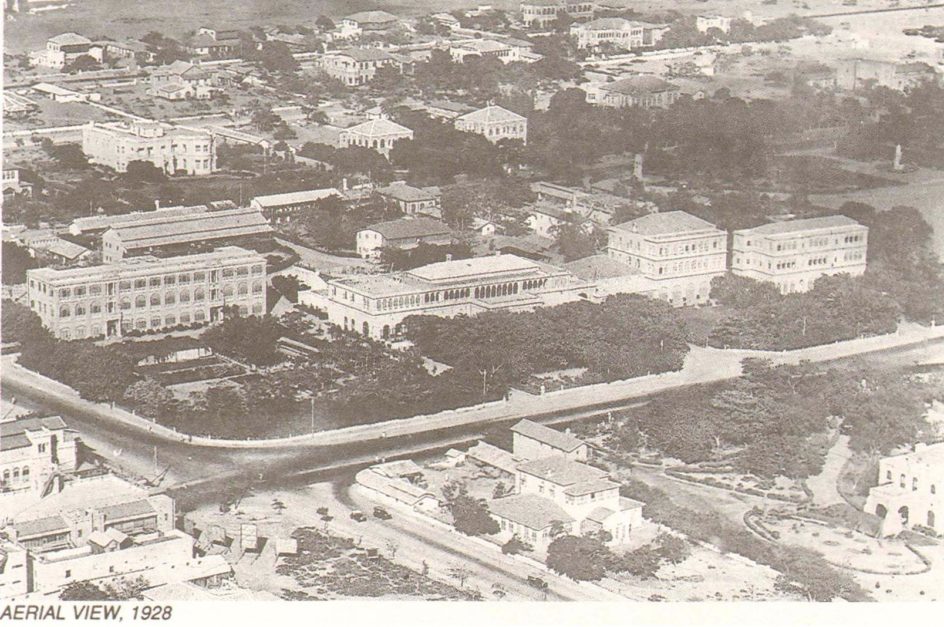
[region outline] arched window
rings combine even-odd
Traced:
[[[194,290],[193,297],[195,302],[202,302],[205,298],[205,292],[203,288],[197,288]]]
[[[60,317],[67,317],[71,316],[71,308],[68,306],[61,306],[60,309],[59,313]]]
[[[81,316],[86,314],[86,309],[84,305],[80,304],[78,304],[75,308],[75,315],[77,316]]]
[[[241,282],[238,284],[237,293],[240,295],[244,295],[248,294],[248,286],[246,282]]]
[[[98,301],[93,301],[90,306],[90,311],[92,315],[101,313],[101,303]]]
[[[28,466],[24,466],[22,470],[22,474],[21,475],[22,479],[24,482],[28,482],[30,474],[30,470]]]
[[[164,295],[164,304],[174,304],[176,301],[176,293],[173,291],[167,291]]]
[[[159,306],[161,303],[161,295],[158,293],[151,293],[149,300],[151,306]]]
[[[122,297],[120,304],[120,308],[123,310],[127,310],[131,308],[132,304],[130,298],[126,297],[124,297],[123,299]]]
[[[185,303],[190,302],[191,298],[190,291],[185,289],[179,293],[179,298],[181,303]]]
[[[258,294],[262,293],[263,289],[263,283],[260,281],[254,281],[252,286],[252,290],[253,294]]]
[[[17,482],[19,479],[20,472],[19,468],[15,468],[13,469],[12,478],[13,482]]]
[[[230,284],[226,284],[223,289],[223,293],[224,297],[232,297],[234,294],[234,287]]]
[[[146,305],[146,297],[143,295],[139,295],[135,297],[135,307],[138,308],[144,308]]]

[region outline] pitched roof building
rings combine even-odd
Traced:
[[[681,94],[679,87],[658,77],[639,75],[604,84],[599,87],[601,93],[600,104],[619,108],[632,107],[652,108],[656,107],[665,108],[677,101]]]
[[[562,432],[523,418],[511,428],[513,435],[513,453],[518,459],[527,460],[533,460],[555,455],[562,455],[572,460],[587,460],[589,456],[589,445],[568,432]]]
[[[503,139],[516,139],[526,143],[527,139],[527,118],[497,105],[489,105],[475,111],[462,115],[455,119],[454,125],[457,130],[475,133],[486,137],[490,142],[495,143]]]
[[[452,243],[452,231],[446,224],[438,220],[421,216],[403,218],[374,224],[367,227],[358,232],[356,236],[357,252],[364,258],[374,257],[384,247],[412,248],[422,243],[437,245],[444,245]]]
[[[250,203],[250,207],[257,209],[273,224],[287,222],[301,213],[316,208],[320,202],[332,197],[343,198],[342,194],[337,188],[321,188],[323,189],[308,190],[261,196],[254,197]]]
[[[274,231],[261,212],[253,208],[238,209],[208,212],[191,215],[164,215],[157,211],[152,219],[120,224],[111,227],[102,237],[103,246],[102,250],[104,263],[113,263],[126,257],[157,252],[178,252],[187,250],[192,246],[204,248],[208,245],[232,244],[256,238],[270,238]]]
[[[341,131],[339,141],[340,147],[358,146],[373,149],[388,158],[394,145],[399,141],[413,139],[413,131],[386,118],[378,118],[348,128]]]

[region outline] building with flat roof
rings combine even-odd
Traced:
[[[519,48],[495,39],[469,39],[455,42],[450,45],[449,52],[454,62],[461,63],[470,57],[485,58],[495,58],[505,64],[522,60]]]
[[[30,308],[39,316],[44,326],[61,340],[119,336],[134,330],[143,332],[211,322],[222,319],[225,307],[236,307],[240,315],[262,315],[266,312],[265,257],[237,247],[224,247],[208,253],[165,258],[146,256],[136,257],[105,265],[60,270],[49,268],[28,270],[27,295]]]
[[[462,115],[455,119],[454,125],[457,130],[475,133],[483,136],[491,142],[495,143],[503,139],[516,139],[526,143],[527,139],[527,118],[497,105],[489,105],[475,111]]]
[[[31,197],[33,184],[20,179],[21,170],[15,168],[2,170],[2,191],[4,199],[10,196],[22,194],[26,197]]]
[[[319,66],[325,73],[349,86],[363,85],[371,81],[379,68],[389,66],[400,67],[397,59],[389,53],[376,48],[348,48],[350,49],[335,50],[327,52],[318,59]]]
[[[570,33],[574,38],[579,49],[597,50],[604,44],[611,44],[615,47],[625,50],[633,50],[655,46],[661,39],[663,34],[668,30],[667,26],[647,23],[616,17],[607,17],[580,23],[576,23],[571,26]]]
[[[413,131],[386,118],[378,118],[341,130],[339,141],[340,148],[345,148],[351,146],[358,146],[372,149],[389,158],[390,152],[397,141],[413,139]]]
[[[38,498],[52,488],[51,483],[57,475],[71,473],[78,465],[78,438],[59,416],[35,417],[28,416],[0,422],[0,509],[9,510],[9,506],[4,506],[6,496],[28,494]]]
[[[650,214],[612,227],[608,230],[607,256],[637,271],[646,279],[648,291],[676,306],[708,303],[711,279],[726,273],[727,233],[708,222],[683,211],[670,211]]]
[[[592,286],[553,266],[511,255],[494,255],[485,257],[438,262],[403,272],[350,276],[329,280],[325,293],[320,296],[319,306],[327,311],[329,321],[341,327],[378,339],[385,339],[401,334],[403,320],[412,315],[429,315],[449,317],[499,310],[526,311],[538,306],[551,306],[579,299],[592,290]]]
[[[944,512],[944,497],[941,492],[944,487],[944,442],[928,445],[920,443],[915,445],[913,452],[881,458],[879,462],[879,472],[878,485],[870,489],[864,511],[878,515],[882,520],[882,535],[895,535],[903,529],[919,525],[940,533],[944,526],[936,517]]]
[[[713,28],[726,33],[730,30],[733,18],[719,15],[698,15],[696,18],[696,27],[700,32],[704,33]]]
[[[734,274],[776,284],[782,293],[805,292],[812,288],[817,278],[825,275],[846,274],[858,276],[866,271],[868,228],[845,216],[834,215],[814,218],[776,222],[749,229],[733,231],[731,270]]]
[[[871,85],[885,87],[895,90],[903,91],[926,82],[931,82],[939,80],[939,73],[929,64],[922,62],[903,62],[861,58],[840,59],[836,75],[836,86],[841,89],[855,91],[866,88]]]
[[[134,161],[150,162],[167,174],[205,175],[216,171],[216,143],[212,134],[202,131],[184,129],[160,122],[133,121],[129,123],[116,122],[110,123],[88,123],[82,130],[82,148],[91,163],[107,166],[119,172],[127,172],[128,164]]]
[[[565,14],[576,20],[592,19],[597,3],[584,0],[526,0],[520,3],[520,18],[525,27],[535,25],[542,28],[546,28],[557,19],[559,14]]]
[[[154,212],[152,219],[136,221],[132,223],[123,222],[112,226],[102,235],[102,258],[104,263],[113,263],[132,256],[157,253],[166,254],[182,254],[195,250],[204,250],[209,246],[248,244],[271,239],[273,230],[265,216],[257,209],[251,207],[218,211],[198,212],[192,215],[164,212]]]
[[[658,77],[638,75],[630,77],[610,83],[605,83],[599,87],[601,94],[599,101],[602,105],[620,108],[632,107],[653,108],[665,108],[670,106],[680,98],[681,92],[677,86]]]
[[[250,203],[250,207],[259,211],[270,223],[275,224],[287,223],[299,215],[316,208],[318,204],[330,197],[343,198],[342,192],[335,188],[318,189],[259,196],[254,197]]]
[[[390,247],[404,249],[414,248],[421,243],[433,245],[447,245],[452,243],[453,237],[451,229],[444,223],[439,220],[422,216],[412,216],[374,224],[366,227],[356,233],[356,250],[363,259],[378,257],[383,248]]]

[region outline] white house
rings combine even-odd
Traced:
[[[944,527],[937,518],[944,510],[944,499],[941,494],[944,487],[944,443],[929,445],[919,443],[911,453],[886,457],[879,460],[879,484],[870,490],[865,507],[866,512],[873,513],[883,519],[882,535],[893,535],[905,528],[921,525],[941,534]]]

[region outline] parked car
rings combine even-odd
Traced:
[[[374,517],[383,520],[389,520],[393,517],[387,510],[378,506],[374,508],[373,513]]]
[[[540,590],[547,590],[548,586],[547,582],[543,579],[539,577],[529,575],[527,578],[527,583],[531,586]]]
[[[367,516],[362,512],[358,510],[355,510],[350,513],[350,518],[358,522],[364,522],[367,520]]]

